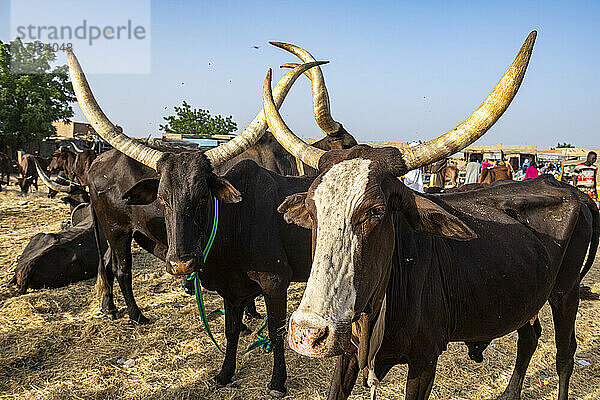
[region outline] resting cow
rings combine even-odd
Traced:
[[[197,271],[204,287],[215,290],[225,299],[227,350],[222,370],[214,379],[220,384],[230,383],[235,371],[237,345],[242,319],[243,306],[262,292],[267,307],[269,335],[273,345],[274,366],[270,387],[272,395],[283,395],[286,377],[282,331],[286,316],[286,290],[291,280],[306,280],[310,266],[310,234],[307,230],[287,225],[276,211],[277,205],[285,196],[308,187],[312,178],[302,177],[284,177],[260,167],[253,161],[243,161],[232,168],[222,177],[215,173],[227,160],[251,146],[267,129],[262,111],[244,133],[227,143],[204,152],[176,152],[153,149],[116,132],[93,98],[80,66],[72,53],[68,53],[69,65],[75,92],[84,113],[99,134],[114,147],[130,157],[121,155],[116,151],[104,153],[95,160],[89,173],[90,192],[95,213],[108,238],[115,260],[115,272],[126,301],[130,318],[140,324],[148,321],[136,305],[131,288],[131,238],[166,261],[167,272],[179,275]],[[102,310],[112,315],[116,311],[112,296],[113,271],[100,268],[99,287],[103,296]],[[280,82],[276,97],[280,105],[292,82],[304,71],[321,63],[312,61],[288,73]],[[202,259],[202,252],[212,228],[216,200],[220,210],[219,226],[213,247],[205,264]],[[327,93],[323,90],[313,96],[314,108],[321,110],[316,122],[329,118]],[[313,83],[324,80],[319,69],[311,78]]]
[[[25,294],[29,288],[33,289],[62,287],[75,282],[92,278],[97,275],[98,253],[89,209],[85,204],[82,208],[78,208],[73,216],[74,226],[56,233],[39,233],[32,238],[18,259],[16,271],[10,283],[17,284],[20,293]],[[104,244],[102,248],[103,254],[108,249]],[[110,257],[106,256],[107,263]]]
[[[339,356],[329,399],[348,398],[360,368],[368,369],[370,383],[375,384],[396,364],[409,363],[406,400],[427,400],[432,389],[437,360],[449,341],[486,342],[517,329],[519,335],[516,366],[502,399],[519,399],[526,370],[541,333],[541,326],[535,316],[547,300],[553,312],[557,350],[556,365],[559,378],[559,400],[567,400],[576,346],[574,324],[578,303],[578,284],[593,263],[600,234],[600,216],[596,205],[572,187],[547,176],[520,183],[511,182],[469,192],[427,197],[409,190],[395,177],[459,151],[483,135],[507,109],[522,82],[537,33],[532,31],[508,71],[478,110],[457,127],[436,139],[409,149],[357,147],[352,149],[326,152],[312,148],[294,136],[273,106],[269,73],[264,86],[263,105],[271,131],[284,147],[321,172],[308,191],[290,196],[280,207],[287,220],[313,230],[313,266],[302,301],[289,320],[289,344],[296,352],[313,357]],[[582,268],[589,247],[588,260]]]

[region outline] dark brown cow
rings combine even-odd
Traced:
[[[1,186],[4,182],[8,186],[10,183],[10,175],[13,168],[13,162],[10,157],[5,154],[0,152],[0,189],[1,191]]]
[[[18,180],[18,184],[23,194],[28,194],[29,188],[33,185],[37,191],[38,188],[37,181],[38,176],[35,163],[36,157],[30,154],[26,154],[21,158],[21,162],[19,164],[19,169],[21,176]]]
[[[347,150],[323,152],[310,147],[293,135],[273,106],[269,73],[264,85],[263,104],[272,133],[291,153],[318,169],[320,173],[307,192],[291,196],[279,207],[287,220],[313,230],[313,267],[301,303],[289,321],[289,344],[296,352],[315,357],[340,355],[329,399],[348,398],[360,369],[367,368],[371,384],[381,380],[395,364],[409,363],[406,400],[423,400],[428,398],[432,389],[438,357],[452,340],[483,344],[517,329],[519,335],[516,365],[503,399],[519,399],[526,370],[541,334],[541,326],[535,316],[547,300],[552,307],[557,347],[556,365],[559,378],[559,400],[567,400],[576,347],[574,325],[578,303],[578,284],[594,262],[600,236],[600,214],[594,202],[569,185],[565,185],[547,175],[525,182],[511,182],[469,192],[426,197],[408,189],[396,177],[462,149],[484,134],[501,116],[514,98],[524,76],[536,36],[535,31],[530,34],[510,68],[478,110],[457,127],[436,139],[409,149],[357,147]]]
[[[97,156],[96,152],[92,150],[83,150],[77,154],[74,164],[73,169],[73,173],[76,182],[84,186],[88,186],[88,172],[92,163]]]
[[[77,154],[70,150],[66,146],[62,146],[51,155],[51,161],[46,169],[47,169],[50,174],[58,174],[61,170],[66,174],[66,178],[71,181],[74,181],[75,179],[74,167]],[[39,166],[43,168],[43,164]]]
[[[478,182],[481,183],[491,184],[492,183],[501,180],[512,180],[512,173],[510,169],[507,165],[501,165],[488,168],[484,168],[479,178]]]

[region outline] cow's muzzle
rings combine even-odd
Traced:
[[[195,259],[193,258],[186,261],[168,261],[166,266],[167,272],[173,275],[185,275],[190,274],[195,271]]]
[[[348,349],[350,342],[351,325],[344,323],[340,324],[334,323],[328,323],[323,319],[314,315],[299,315],[295,313],[290,319],[288,341],[291,348],[295,351],[306,356],[318,358],[337,356],[343,353]]]

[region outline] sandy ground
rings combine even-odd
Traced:
[[[0,399],[251,399],[268,397],[266,386],[270,378],[273,357],[258,350],[239,358],[235,384],[218,389],[210,381],[219,370],[223,358],[202,329],[194,299],[184,294],[177,279],[167,274],[158,260],[138,249],[134,253],[134,290],[141,309],[154,322],[146,326],[133,326],[123,314],[125,306],[117,288],[115,297],[122,316],[116,321],[109,320],[100,314],[92,279],[59,289],[38,290],[19,297],[7,283],[13,273],[17,257],[35,233],[60,230],[60,222],[68,218],[68,207],[59,201],[47,199],[43,190],[22,198],[12,186],[0,193]],[[486,351],[484,363],[478,364],[468,359],[464,344],[452,344],[440,359],[431,399],[491,399],[500,394],[509,380],[516,353],[516,333],[496,340]],[[577,320],[577,360],[588,361],[590,366],[576,366],[571,382],[571,399],[600,399],[600,302],[584,301],[580,307],[581,316]],[[552,399],[557,397],[557,378],[554,367],[555,346],[550,308],[546,305],[540,314],[543,334],[528,371],[522,399]],[[325,399],[333,367],[333,359],[318,360],[302,357],[287,348],[288,382],[288,399]],[[396,366],[382,383],[377,393],[384,399],[400,399],[404,397],[405,366]],[[600,256],[584,282],[600,293]],[[289,311],[293,310],[300,300],[305,285],[296,283],[289,290]],[[224,344],[223,317],[216,316],[210,319],[217,340]],[[219,308],[222,303],[218,296],[206,294],[207,309]],[[351,399],[368,398],[368,390],[356,384]],[[252,343],[252,335],[242,339],[240,349]],[[258,329],[261,321],[246,321],[252,329]],[[264,305],[259,301],[259,310],[264,314]]]

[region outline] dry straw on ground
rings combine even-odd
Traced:
[[[0,399],[251,399],[268,397],[266,386],[270,378],[273,357],[258,350],[239,358],[235,384],[218,389],[210,381],[219,370],[223,358],[202,329],[194,299],[182,293],[179,280],[165,273],[163,264],[138,248],[134,253],[134,290],[140,308],[154,322],[146,326],[133,326],[123,314],[125,306],[117,288],[116,300],[122,316],[114,322],[100,315],[92,280],[57,289],[32,291],[25,296],[15,296],[15,289],[7,286],[18,257],[34,233],[60,230],[60,222],[68,218],[68,208],[58,200],[47,199],[43,190],[21,198],[12,186],[0,193]],[[511,373],[516,351],[516,334],[495,340],[485,353],[485,361],[479,365],[469,360],[464,344],[451,344],[440,360],[431,399],[490,399],[500,394],[507,383]],[[577,359],[592,363],[585,367],[576,365],[571,384],[571,399],[600,399],[600,302],[584,301],[580,307],[581,316],[577,320]],[[528,371],[522,398],[527,399],[554,399],[557,395],[557,378],[554,367],[555,350],[551,313],[546,305],[540,314],[543,334]],[[288,399],[325,399],[333,367],[333,360],[318,360],[302,357],[287,348],[288,382]],[[382,399],[401,399],[404,395],[405,366],[396,366],[382,383],[378,392]],[[596,291],[600,291],[600,257],[585,281]],[[304,284],[293,284],[289,291],[289,311],[293,310],[300,300]],[[218,342],[224,343],[223,317],[213,317],[211,322]],[[368,398],[368,391],[357,383],[351,399]],[[222,303],[218,296],[207,294],[207,309],[220,307]],[[251,336],[242,339],[241,349],[253,341]],[[246,321],[255,331],[262,321]],[[259,309],[264,315],[264,305],[259,301]]]

